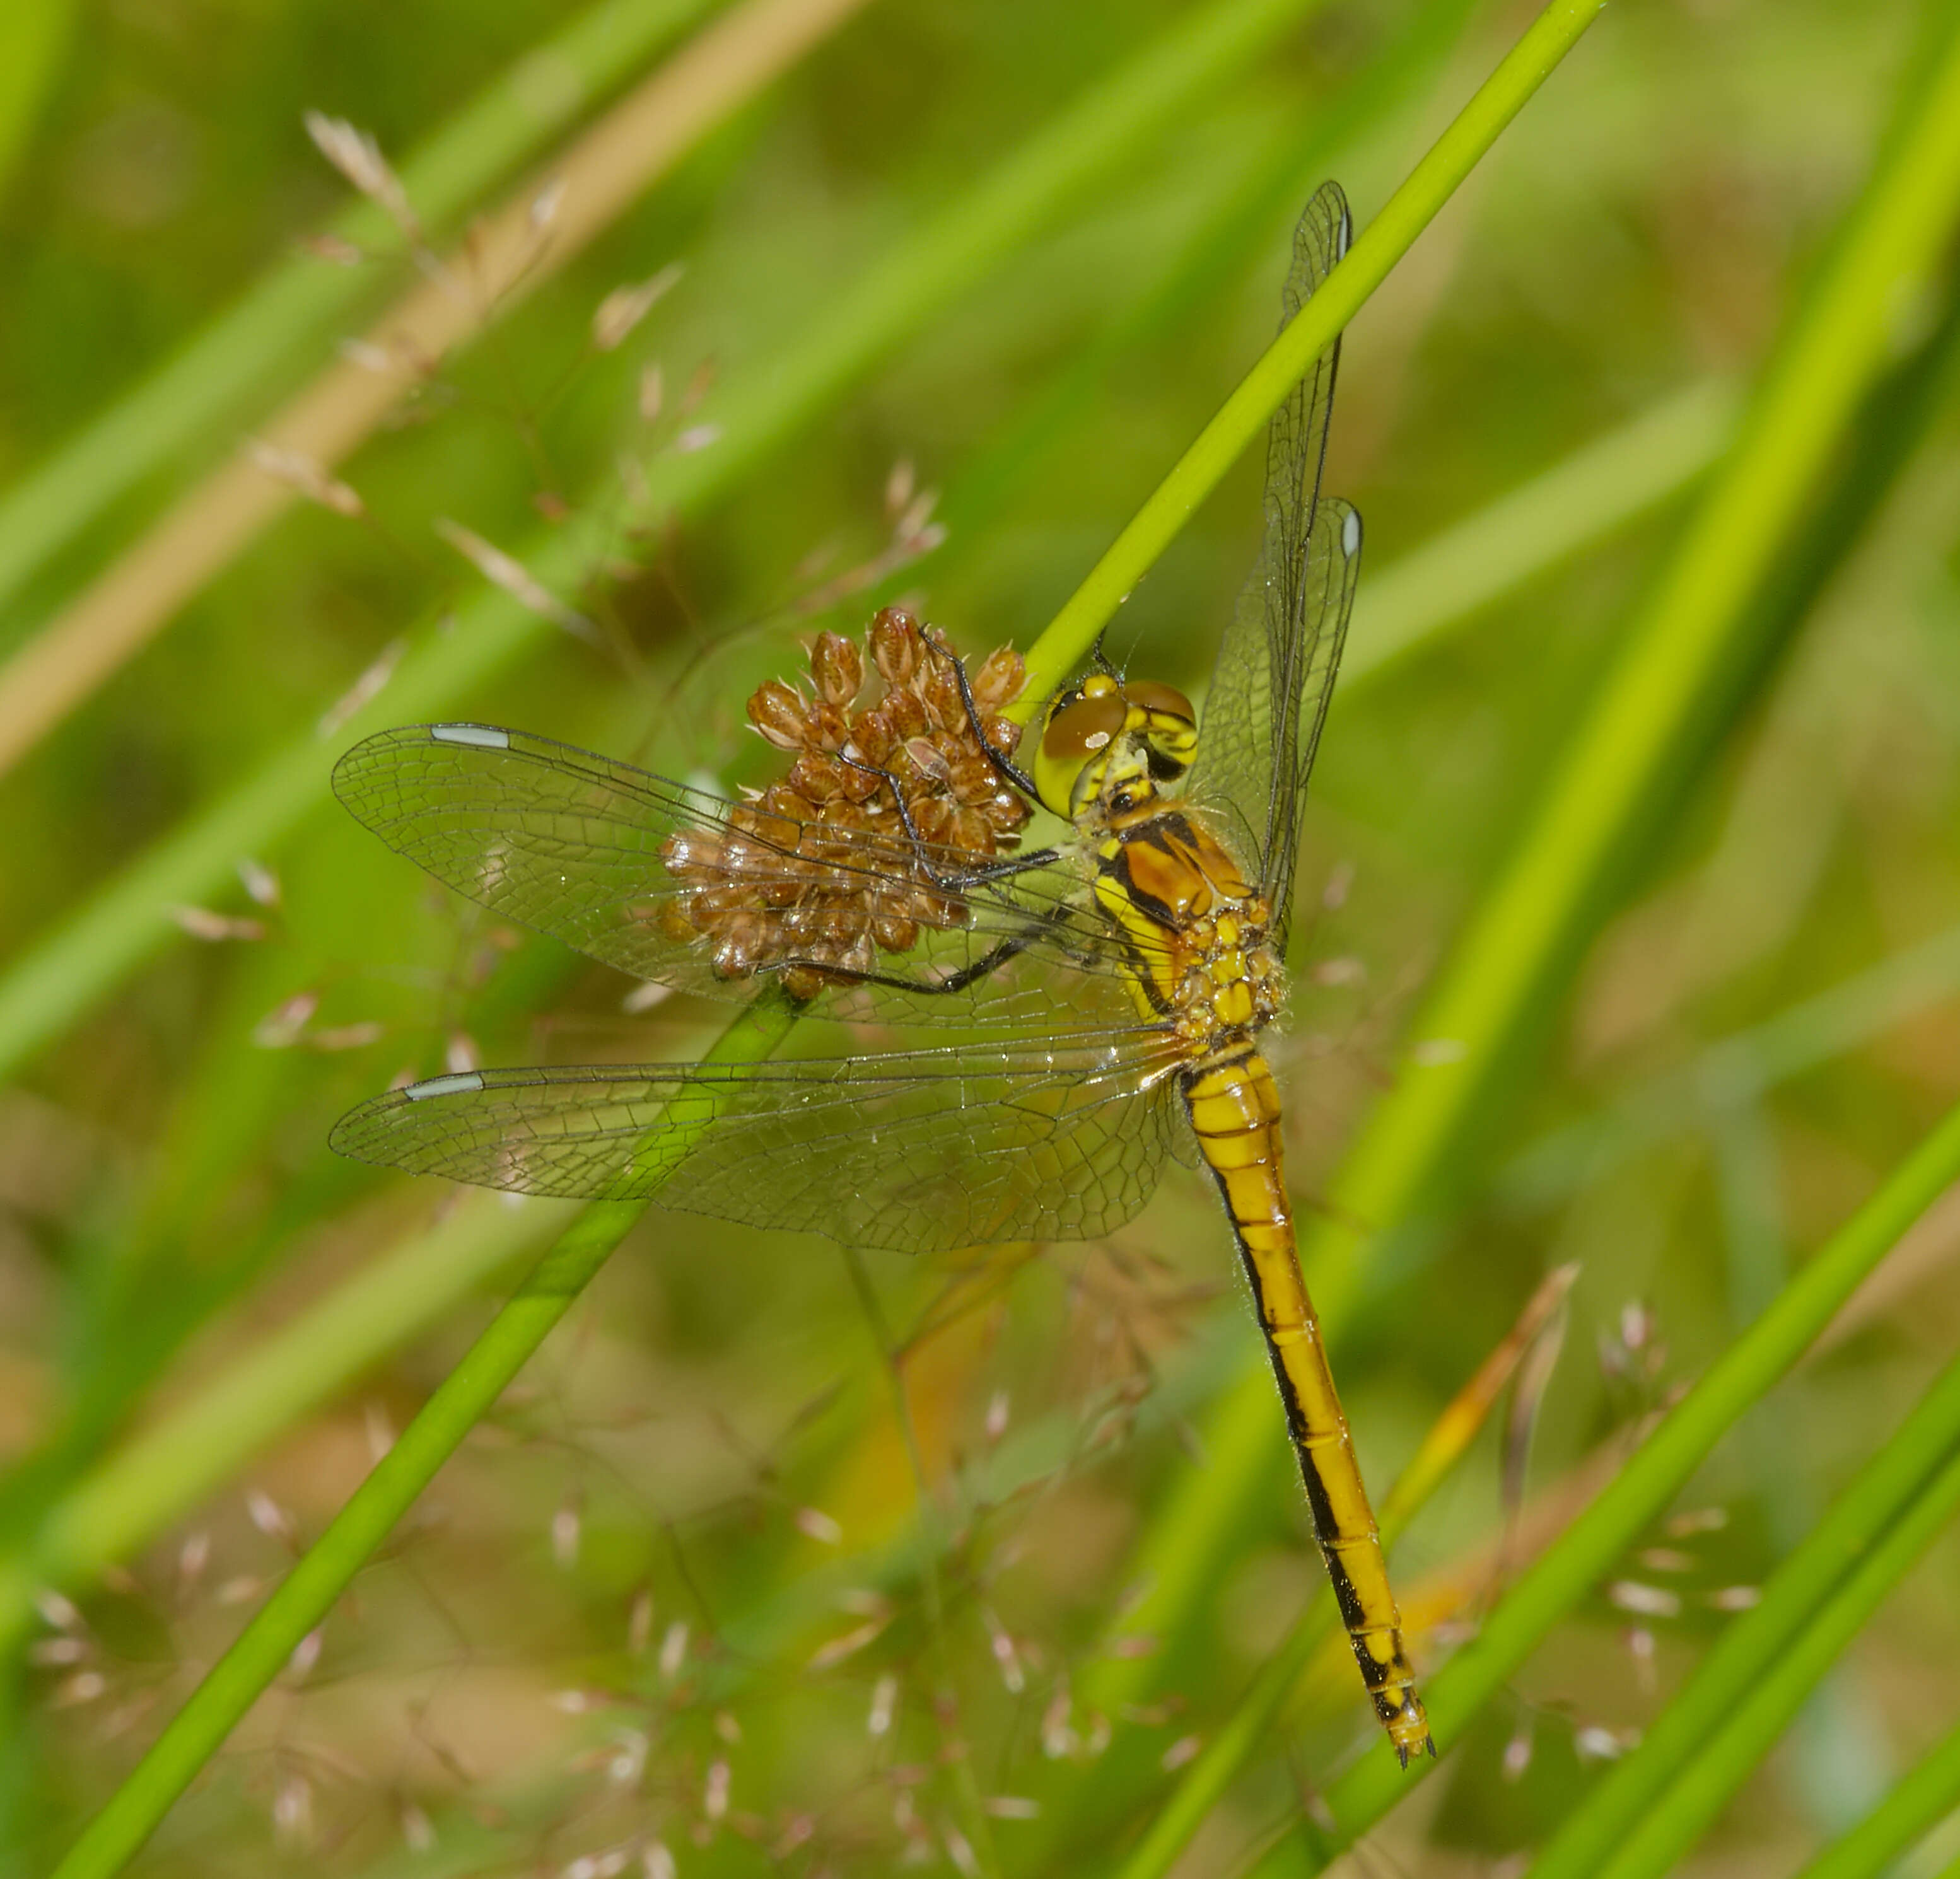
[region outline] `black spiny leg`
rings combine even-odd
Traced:
[[[934,867],[931,845],[925,841],[913,821],[907,801],[894,774],[866,760],[839,754],[839,761],[880,779],[890,791],[899,818],[930,885],[951,894],[1011,878],[1036,868],[1049,866],[1060,859],[1060,850],[1052,847],[1011,857],[969,869],[943,874]],[[964,691],[963,668],[960,675]]]
[[[953,666],[968,723],[983,755],[997,774],[1031,803],[1039,803],[1039,791],[1032,777],[994,746],[988,737],[971,687],[964,660],[936,638],[928,634],[926,643]]]
[[[977,959],[936,982],[879,973],[848,971],[828,962],[784,961],[784,968],[807,962],[837,981],[850,984],[876,986],[934,996],[959,994],[1001,969],[1050,930],[1061,925],[1074,910],[1065,905],[1055,906],[1039,919],[1031,920],[1021,931],[1002,940]]]

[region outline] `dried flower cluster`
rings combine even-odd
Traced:
[[[969,917],[964,900],[938,885],[959,870],[992,860],[1016,844],[1032,811],[988,761],[968,717],[950,653],[908,612],[886,607],[871,622],[865,649],[836,633],[821,633],[810,650],[811,695],[775,680],[764,683],[748,701],[749,720],[768,742],[795,757],[786,777],[728,815],[729,833],[677,831],[661,850],[668,871],[687,885],[666,910],[670,936],[711,940],[716,974],[734,980],[797,962],[781,974],[791,996],[808,1000],[827,984],[855,982],[876,969],[878,953],[903,954],[917,946],[922,928],[956,929]],[[988,745],[1003,755],[1013,752],[1020,727],[999,714],[1021,693],[1026,672],[1020,654],[1001,647],[969,675]],[[883,686],[881,697],[860,708],[867,651]]]

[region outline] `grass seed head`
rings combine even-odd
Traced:
[[[944,644],[903,609],[888,606],[874,616],[863,646],[832,631],[819,634],[810,649],[808,691],[771,679],[749,699],[749,719],[766,742],[793,759],[785,775],[728,816],[727,835],[678,832],[663,846],[662,860],[682,887],[664,916],[669,936],[709,944],[717,975],[733,981],[778,970],[791,996],[807,1000],[828,984],[854,983],[876,969],[879,955],[910,952],[926,929],[955,929],[968,917],[964,901],[934,882],[1015,847],[1031,811],[1001,779],[982,746]],[[1020,656],[1004,647],[990,655],[971,675],[974,701],[988,745],[1001,755],[1012,754],[1020,729],[1001,714],[1026,684]],[[882,689],[866,701],[867,656]]]

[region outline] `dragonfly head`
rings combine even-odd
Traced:
[[[1195,755],[1198,736],[1195,710],[1187,698],[1169,685],[1098,670],[1058,695],[1046,714],[1032,772],[1044,806],[1073,822],[1099,800],[1109,813],[1122,813],[1154,797],[1162,787],[1182,778]]]

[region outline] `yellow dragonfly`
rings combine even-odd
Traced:
[[[740,999],[772,984],[803,1013],[797,1055],[759,1062],[473,1070],[432,1076],[365,1103],[336,1125],[332,1146],[361,1160],[530,1194],[631,1199],[915,1254],[1013,1240],[1100,1236],[1140,1212],[1170,1154],[1204,1166],[1219,1190],[1265,1334],[1320,1544],[1363,1681],[1398,1757],[1433,1750],[1372,1512],[1300,1268],[1283,1162],[1280,1098],[1261,1041],[1279,1014],[1301,803],[1335,679],[1362,545],[1357,513],[1319,489],[1338,347],[1298,386],[1270,428],[1263,548],[1223,641],[1203,718],[1170,687],[1128,678],[1103,662],[1048,703],[1026,768],[1000,711],[1018,675],[999,654],[975,673],[894,609],[874,622],[870,648],[886,688],[875,706],[854,709],[863,666],[851,643],[826,634],[813,657],[813,692],[764,686],[750,716],[795,762],[784,784],[736,805],[588,752],[511,730],[466,723],[400,728],[364,741],[337,765],[333,784],[348,809],[392,847],[485,907],[642,978]],[[1325,185],[1301,218],[1284,300],[1290,320],[1347,248],[1351,227],[1342,192]],[[1021,850],[1018,831],[1036,803],[1068,825],[1052,845]]]

